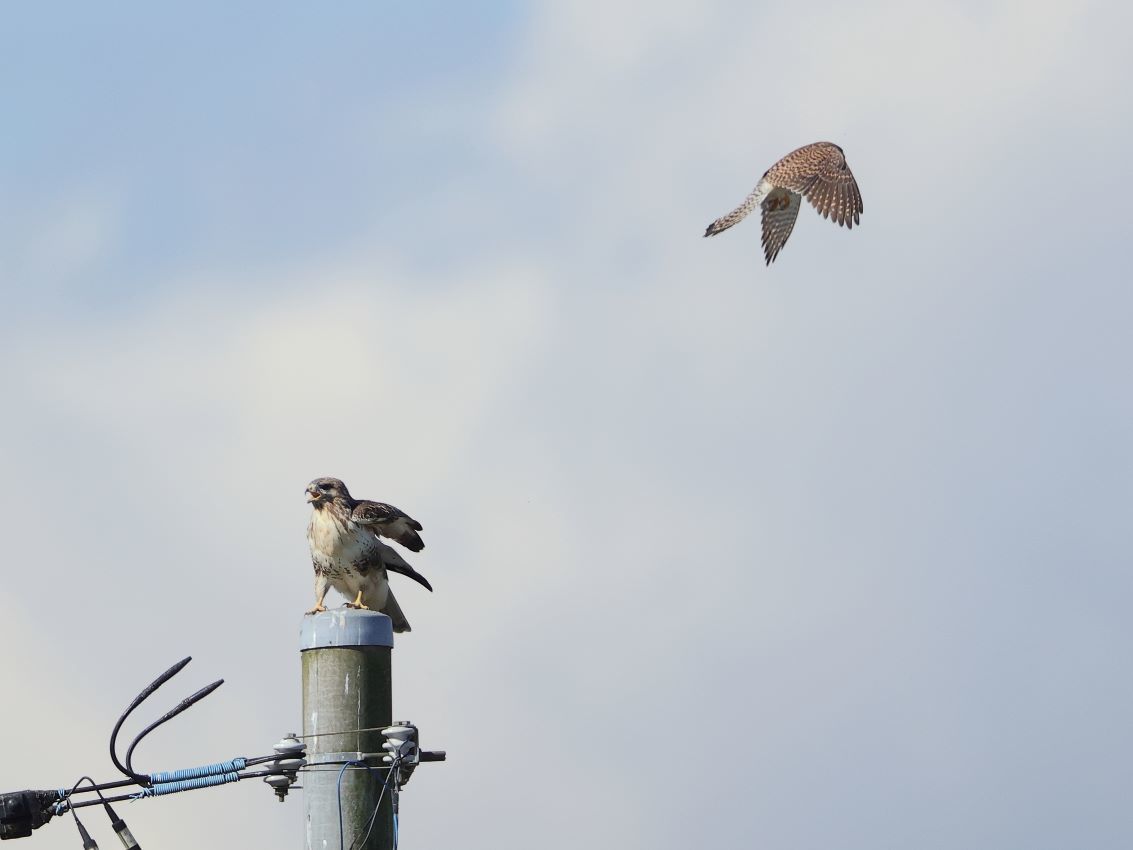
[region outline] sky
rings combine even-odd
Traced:
[[[148,681],[184,655],[196,660],[151,701],[154,715],[219,676],[226,686],[145,741],[135,761],[155,771],[261,753],[300,724],[298,623],[313,602],[303,487],[315,476],[340,476],[357,496],[393,502],[423,522],[426,550],[408,558],[436,590],[392,579],[413,629],[394,648],[394,710],[450,761],[420,768],[402,798],[402,847],[753,846],[773,848],[1127,848],[1133,841],[1128,791],[1133,752],[1133,575],[1133,415],[1128,152],[1131,6],[1114,2],[768,3],[556,0],[544,3],[23,4],[4,11],[0,41],[0,365],[4,559],[0,627],[5,653],[1,791],[116,778],[105,745],[117,714]],[[861,226],[846,232],[805,209],[776,264],[764,267],[755,220],[705,241],[704,225],[734,207],[780,155],[818,139],[841,144],[865,198]],[[301,846],[303,801],[250,782],[130,805],[122,814],[147,847]],[[75,848],[75,827],[59,820],[36,831],[28,847]],[[86,818],[105,848],[116,840],[101,817]]]

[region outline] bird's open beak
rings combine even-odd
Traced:
[[[317,493],[308,489],[306,492],[306,501],[309,503],[316,501],[318,497]]]

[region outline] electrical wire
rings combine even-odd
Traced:
[[[311,734],[293,736],[299,739],[325,737],[375,731],[381,731],[389,727],[389,723],[385,726],[375,727],[368,727],[346,730],[331,732],[309,733]]]
[[[367,822],[367,829],[364,837],[358,847],[364,847],[369,837],[381,806],[385,793],[390,787],[391,782],[394,778],[401,760],[398,756],[391,764],[374,809],[370,817]],[[356,843],[356,838],[350,846],[349,850],[354,850]]]
[[[119,817],[103,794],[99,785],[95,784],[89,776],[84,776],[78,780],[67,796],[67,802],[70,803],[70,796],[74,794],[78,787],[85,778],[97,794],[99,799],[88,802],[93,805],[101,804],[110,820],[112,828],[118,836],[127,850],[140,850],[140,846],[134,838],[124,820]],[[72,805],[71,811],[77,822],[77,816]],[[84,850],[86,846],[84,834]]]
[[[85,775],[80,777],[71,789],[64,797],[69,800],[72,795],[76,793],[79,785],[85,780],[91,785],[91,789],[97,793],[101,802],[106,802],[101,790],[103,786],[96,784],[89,776]]]
[[[391,772],[390,776],[394,778],[394,783],[392,791],[392,812],[393,846],[392,850],[397,850],[399,838],[399,814],[400,792],[401,788],[400,779],[400,770]],[[398,768],[403,758],[399,756],[394,759],[393,766]]]
[[[286,775],[290,773],[299,772],[288,770],[279,769],[277,770],[267,770],[247,772],[243,772],[239,774],[241,779]]]
[[[252,758],[244,758],[245,765],[249,767],[258,764],[275,761],[285,757],[278,753],[274,753],[270,755]],[[297,756],[301,758],[303,756]]]
[[[143,738],[161,725],[170,720],[213,692],[217,688],[224,683],[224,679],[219,679],[186,698],[160,718],[152,723],[136,736],[128,748],[125,758],[126,769],[131,776],[139,776],[133,772],[132,764],[132,755],[134,750]]]
[[[354,838],[350,846],[350,850],[354,850],[355,846],[363,847],[368,839],[380,805],[400,759],[390,765],[376,768],[362,761],[352,760],[344,762],[339,771],[336,786],[336,794],[339,824],[340,850],[345,850],[344,837],[344,826],[342,810],[342,778],[348,768],[352,766],[365,768],[372,779],[374,773],[383,770],[387,770],[387,776],[383,783],[374,811],[367,821],[368,826],[365,836],[360,844]]]
[[[129,794],[117,795],[105,798],[103,800],[93,799],[75,803],[68,802],[67,808],[71,810],[91,806],[96,806],[105,803],[132,801],[139,798],[137,793]]]
[[[230,762],[161,774],[146,775],[135,772],[132,763],[133,751],[147,735],[210,694],[225,681],[220,679],[199,690],[141,731],[127,749],[124,762],[117,756],[116,741],[123,725],[136,708],[191,661],[192,657],[186,657],[165,671],[137,695],[117,720],[110,737],[109,748],[112,763],[129,779],[106,783],[95,783],[90,776],[83,776],[68,790],[60,788],[53,812],[61,815],[70,810],[86,846],[97,847],[77,817],[76,808],[94,805],[104,805],[117,832],[118,828],[110,803],[222,784],[246,778],[289,775],[292,782],[298,773],[319,770],[328,770],[341,763],[336,784],[337,805],[340,833],[340,850],[346,850],[342,806],[342,782],[347,768],[365,768],[368,781],[386,771],[374,808],[367,820],[360,842],[357,836],[351,842],[349,850],[365,846],[371,835],[387,791],[391,792],[393,803],[392,819],[393,845],[396,850],[399,837],[397,802],[399,769],[404,760],[401,756],[394,757],[389,765],[373,766],[362,760],[330,761],[288,769],[273,765],[263,770],[243,772],[248,767],[279,761],[283,757],[277,752],[267,756],[234,759]],[[307,739],[383,731],[387,725],[330,732],[314,733],[289,737]],[[143,792],[105,797],[102,790],[139,785]],[[73,795],[91,792],[97,793],[97,798],[73,803]],[[166,777],[190,773],[194,778],[165,782]],[[428,760],[443,760],[443,752],[422,754],[438,757]],[[226,767],[226,772],[218,776],[213,776],[217,767]],[[79,789],[83,782],[88,783],[89,789]],[[173,785],[184,786],[179,788],[159,787]]]
[[[348,767],[353,766],[364,767],[371,776],[374,768],[362,761],[353,760],[343,763],[339,771],[336,784],[336,792],[340,842],[340,850],[344,850],[344,827],[342,809],[342,798],[341,789],[343,776]]]
[[[98,850],[97,844],[84,826],[78,818],[73,807],[71,812],[77,828],[83,841],[83,846],[84,850]]]
[[[297,769],[293,772],[305,773],[310,772],[325,772],[337,770],[342,764],[352,764],[355,760],[347,760],[345,761],[333,761],[321,762],[304,766]],[[388,766],[383,766],[371,769],[380,770],[386,770]],[[280,771],[284,773],[290,771]]]
[[[72,786],[70,790],[60,789],[59,793],[60,799],[54,806],[58,807],[55,812],[60,814],[65,810],[69,810],[86,805],[95,805],[104,804],[108,801],[101,792],[104,788],[136,784],[127,780],[122,782],[97,784],[88,776],[84,775]],[[98,796],[99,800],[91,800],[84,803],[72,803],[71,799],[74,794],[87,792],[94,791]],[[88,791],[79,791],[78,786],[84,781],[88,782],[91,787]]]
[[[121,727],[130,714],[146,699],[163,684],[179,672],[192,660],[191,656],[183,659],[164,672],[139,693],[119,718],[114,727],[110,737],[109,747],[111,759],[116,768],[135,782],[143,785],[148,782],[148,777],[136,774],[123,765],[116,754],[116,739]]]
[[[140,798],[137,792],[133,793],[106,797],[99,794],[99,799],[91,799],[79,802],[73,802],[70,798],[73,793],[85,793],[87,789],[77,790],[73,789],[69,792],[65,792],[63,796],[66,802],[66,810],[101,804],[136,800]],[[257,778],[297,773],[305,769],[300,768],[294,771],[284,770],[267,770],[243,772],[239,773],[239,779]],[[94,790],[131,785],[140,784],[129,781],[122,781],[91,786]],[[57,813],[62,813],[64,808],[60,808]],[[185,788],[184,790],[198,790]],[[141,786],[145,788],[150,786]]]
[[[100,789],[140,784],[129,781],[121,781],[113,783],[93,784],[90,789],[98,793],[98,799],[91,799],[78,802],[71,801],[71,796],[76,793],[86,793],[89,789],[77,789],[78,783],[69,791],[61,791],[62,799],[67,804],[56,812],[61,813],[66,810],[116,802],[132,801],[140,798],[138,792],[108,797],[103,796]],[[243,772],[238,774],[240,779],[255,778],[287,774],[295,771],[266,769],[268,770]],[[85,780],[90,781],[90,777],[83,777],[79,782]],[[153,786],[142,786],[143,790]],[[186,788],[182,790],[197,790]]]
[[[80,789],[76,787],[72,788],[69,792],[64,789],[60,789],[59,795],[61,800],[68,798],[73,794],[89,793],[92,791],[97,792],[104,790],[129,786],[140,784],[130,779],[125,779],[111,782],[92,784],[90,789]]]

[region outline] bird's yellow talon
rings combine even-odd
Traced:
[[[362,591],[360,589],[354,601],[345,603],[345,607],[353,609],[366,610],[371,610],[362,601]]]

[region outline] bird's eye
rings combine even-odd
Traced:
[[[318,485],[318,489],[319,489],[325,492],[332,489],[332,485],[328,483],[323,483]]]

